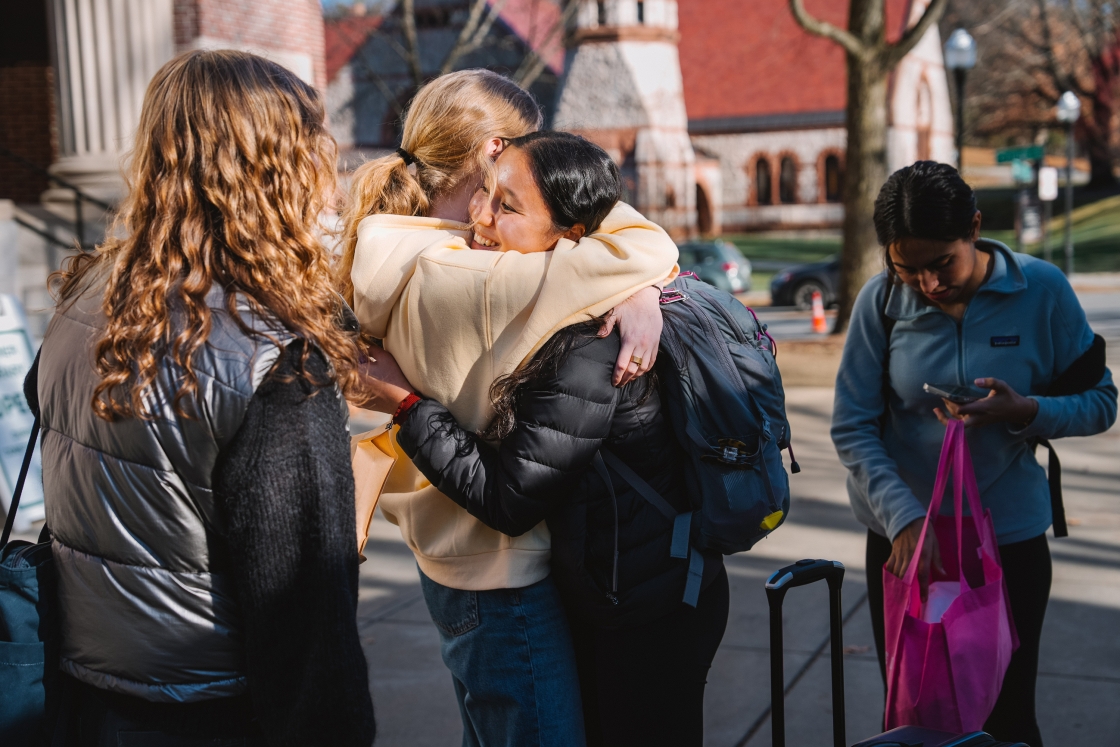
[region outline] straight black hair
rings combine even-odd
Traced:
[[[588,234],[593,233],[621,198],[622,186],[618,167],[603,149],[580,136],[561,131],[538,131],[508,140],[508,146],[521,149],[529,159],[531,171],[550,213],[553,224],[559,229],[567,230],[581,223]]]
[[[915,238],[949,242],[969,238],[972,234],[973,219],[977,211],[976,197],[973,191],[952,166],[931,161],[918,161],[893,173],[884,184],[876,198],[873,218],[878,241],[884,250],[887,268],[893,279],[893,271],[889,255],[889,247],[904,238]]]

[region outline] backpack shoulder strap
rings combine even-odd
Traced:
[[[890,346],[892,332],[897,320],[887,314],[887,309],[892,289],[892,285],[888,279],[884,292],[884,298],[880,310],[880,318],[885,334],[885,343],[882,367],[882,386],[883,412],[880,418],[880,434],[885,432],[887,416],[890,405],[891,386],[890,381]]]
[[[1103,378],[1106,366],[1105,341],[1099,334],[1095,334],[1091,347],[1052,382],[1045,392],[1045,396],[1065,396],[1082,393],[1094,387]],[[1068,531],[1061,482],[1061,466],[1057,453],[1048,440],[1041,438],[1033,439],[1033,446],[1041,445],[1046,447],[1049,453],[1048,478],[1051,502],[1053,531],[1056,538],[1068,536]]]
[[[669,519],[675,519],[678,513],[668,502],[643,479],[619,458],[607,449],[600,449],[600,453],[606,464],[617,473],[648,502]]]
[[[651,486],[618,457],[606,449],[599,449],[602,460],[647,501],[674,523],[670,555],[676,558],[684,558],[688,556],[688,543],[691,526],[692,512],[678,512]],[[603,478],[609,483],[609,475]]]
[[[1041,445],[1047,448],[1049,453],[1049,462],[1047,472],[1052,512],[1052,525],[1055,538],[1068,537],[1068,530],[1064,507],[1064,501],[1061,482],[1061,464],[1055,449],[1047,439],[1039,438],[1035,440],[1034,445]]]
[[[40,429],[40,423],[38,415],[36,415],[17,480],[12,493],[8,513],[0,540],[0,553],[7,545],[13,530],[16,513],[18,509],[22,492],[27,476]]]

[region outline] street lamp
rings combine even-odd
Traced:
[[[1056,108],[1056,114],[1058,121],[1066,124],[1067,146],[1066,192],[1065,249],[1065,270],[1067,277],[1072,275],[1074,267],[1074,251],[1072,233],[1073,188],[1072,175],[1073,171],[1074,145],[1073,128],[1080,115],[1081,103],[1077,95],[1070,91],[1066,91],[1059,99]]]
[[[968,71],[975,67],[977,59],[977,52],[975,40],[964,28],[954,30],[945,44],[944,57],[946,67],[953,72],[955,78],[957,94],[956,129],[956,143],[958,159],[958,171],[962,170],[963,158],[963,130],[964,122],[963,113],[965,81]]]

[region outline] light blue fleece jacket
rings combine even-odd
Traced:
[[[992,377],[1006,381],[1015,391],[1037,398],[1040,407],[1034,421],[1022,431],[1001,423],[966,430],[983,505],[991,510],[999,544],[1028,540],[1045,532],[1052,522],[1047,478],[1027,443],[1028,439],[1094,435],[1110,428],[1117,415],[1117,391],[1109,371],[1095,388],[1076,396],[1042,397],[1049,384],[1091,347],[1093,335],[1080,304],[1063,274],[1053,265],[1013,251],[999,242],[981,239],[977,247],[991,252],[994,263],[989,277],[970,302],[960,324],[905,285],[891,288],[886,314],[897,320],[890,338],[890,406],[885,428],[881,435],[883,361],[886,339],[881,313],[888,286],[885,272],[869,281],[857,297],[837,378],[831,434],[841,461],[849,471],[847,488],[855,516],[872,530],[892,540],[907,524],[926,515],[945,430],[932,411],[943,402],[922,390],[925,383],[971,385],[975,378]],[[953,513],[951,495],[946,497],[943,513]]]

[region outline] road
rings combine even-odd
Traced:
[[[1120,346],[1120,276],[1113,287],[1088,287],[1077,284],[1079,299],[1094,330],[1115,346]],[[761,322],[768,325],[768,331],[779,341],[811,340],[821,336],[811,331],[811,313],[790,307],[752,306]],[[830,330],[835,318],[835,312],[826,312]]]

